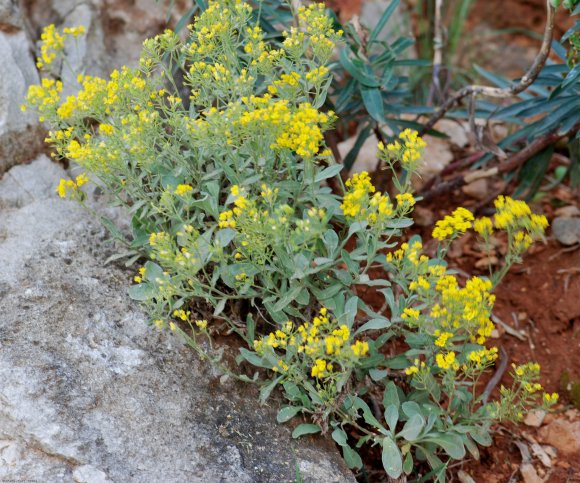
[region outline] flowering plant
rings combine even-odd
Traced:
[[[381,159],[392,168],[397,195],[377,192],[367,172],[355,174],[344,183],[323,138],[335,119],[333,112],[320,112],[332,79],[327,65],[341,36],[319,3],[297,9],[296,22],[279,45],[271,45],[253,18],[251,6],[239,1],[217,0],[196,20],[185,40],[170,31],[145,42],[139,68],[114,71],[108,80],[79,74],[79,93],[63,99],[61,81],[47,78],[29,90],[28,103],[52,126],[48,139],[58,156],[74,160],[110,195],[112,203],[124,206],[132,217],[131,233],[125,240],[130,264],[143,256],[148,260],[135,277],[129,294],[147,306],[152,324],[182,334],[195,350],[217,362],[219,354],[206,354],[198,337],[209,339],[224,328],[239,335],[247,344],[237,359],[259,368],[253,379],[246,374],[237,377],[252,381],[265,376],[260,396],[263,401],[280,385],[289,403],[277,413],[280,423],[304,413],[311,421],[295,427],[294,436],[330,430],[350,467],[359,468],[363,463],[355,449],[367,444],[381,446],[385,471],[392,479],[418,470],[419,462],[426,461],[443,480],[448,458],[463,459],[466,449],[477,456],[477,444],[489,444],[489,426],[496,419],[517,419],[541,396],[536,365],[514,367],[514,387],[502,389],[502,399],[488,404],[478,391],[478,378],[499,358],[497,348],[484,346],[492,330],[493,287],[546,227],[546,218],[532,214],[526,203],[499,197],[495,219],[477,219],[463,207],[438,223],[432,235],[442,242],[436,257],[428,258],[418,236],[398,245],[415,204],[409,179],[419,164],[425,144],[415,131],[405,130],[391,144],[379,146]],[[450,242],[473,227],[486,243],[496,231],[505,232],[510,245],[503,270],[492,278],[473,277],[463,284],[443,260]],[[63,180],[56,191],[84,203],[81,187],[89,180],[85,172],[73,180]],[[53,65],[52,50],[62,51],[60,34],[50,26],[44,36],[57,46],[41,47],[41,68]],[[370,307],[356,295],[358,287],[366,285],[384,296],[384,309]],[[554,404],[556,396],[544,395],[542,405]],[[343,191],[337,194],[327,184],[332,180]]]

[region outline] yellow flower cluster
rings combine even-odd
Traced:
[[[479,350],[471,351],[468,356],[468,360],[475,363],[477,368],[482,368],[486,367],[493,362],[498,359],[498,351],[497,347],[493,347],[489,349],[485,348]]]
[[[61,34],[56,28],[54,24],[50,24],[44,28],[41,34],[41,38],[40,55],[37,59],[36,65],[40,69],[51,64],[54,60],[57,54],[61,52],[64,48],[65,35]]]
[[[146,268],[145,267],[141,267],[138,271],[138,275],[135,275],[133,279],[136,283],[140,283],[142,282],[146,272]]]
[[[400,193],[396,195],[397,207],[401,212],[406,213],[410,212],[411,208],[417,203],[412,193],[407,192],[405,193]]]
[[[389,160],[398,160],[407,171],[415,171],[420,160],[426,145],[425,141],[418,135],[418,132],[410,129],[406,129],[399,134],[399,138],[402,142],[396,140],[385,147],[382,141],[378,143],[378,148]]]
[[[89,180],[85,173],[81,173],[75,180],[69,180],[61,179],[57,188],[56,187],[56,191],[61,198],[65,198],[68,192],[72,197],[78,193],[78,189],[89,181]]]
[[[190,315],[190,311],[186,311],[182,309],[178,309],[173,311],[173,316],[183,321],[187,321],[188,320]]]
[[[272,94],[278,93],[279,89],[289,89],[290,94],[296,90],[291,88],[298,87],[301,77],[299,73],[295,72],[291,72],[290,74],[282,74],[279,80],[275,80],[272,85],[268,86],[268,91]]]
[[[515,376],[522,378],[534,378],[538,376],[540,372],[541,368],[540,363],[529,362],[521,365],[516,365],[512,363],[512,367],[514,371]]]
[[[456,355],[454,351],[450,351],[445,354],[439,353],[436,356],[435,360],[438,367],[444,370],[453,369],[454,371],[458,370],[460,366],[456,359]]]
[[[407,307],[407,309],[406,307],[401,315],[401,318],[410,322],[417,322],[419,318],[420,314],[419,310]]]
[[[334,117],[332,112],[326,114],[321,112],[316,109],[309,103],[301,103],[291,117],[284,130],[278,137],[272,148],[287,148],[296,152],[300,157],[309,158],[316,154],[323,139],[323,133],[319,126],[327,124]]]
[[[459,330],[466,332],[470,337],[471,341],[482,345],[490,335],[495,325],[489,320],[495,297],[491,293],[492,285],[491,281],[477,277],[470,278],[463,288],[459,287],[456,277],[452,275],[444,275],[436,281],[435,289],[439,297],[439,302],[435,303],[431,309],[429,314],[434,324],[442,329]]]
[[[453,337],[454,334],[451,332],[441,331],[438,329],[434,331],[434,336],[437,337],[434,343],[437,346],[443,348],[447,345],[448,340]]]
[[[314,108],[311,104],[306,102],[294,108],[287,99],[274,100],[271,94],[266,93],[262,96],[241,97],[241,101],[246,109],[236,121],[236,106],[232,107],[232,112],[226,115],[234,120],[234,126],[240,126],[253,129],[262,136],[264,132],[275,132],[275,139],[269,148],[274,150],[287,149],[294,151],[301,157],[309,158],[318,153],[323,139],[323,130],[334,120],[334,112],[323,113]]]
[[[513,236],[514,248],[518,254],[524,251],[530,246],[534,239],[541,237],[544,233],[548,225],[548,221],[545,216],[532,213],[531,209],[524,201],[518,200],[514,200],[510,197],[500,196],[494,202],[497,210],[494,216],[494,224],[496,229],[503,229]]]
[[[57,30],[54,24],[50,24],[44,28],[41,34],[40,55],[37,59],[36,66],[41,69],[52,64],[57,55],[63,51],[65,45],[64,43],[67,36],[77,37],[85,33],[85,27],[81,25],[76,27],[65,27],[62,33]]]
[[[474,221],[474,230],[486,239],[493,233],[494,228],[498,230],[505,230],[512,235],[516,251],[521,252],[525,251],[531,244],[533,240],[543,235],[548,225],[547,218],[543,215],[534,214],[529,206],[525,201],[519,200],[514,200],[510,197],[500,195],[494,202],[497,211],[492,220],[486,216]]]
[[[425,370],[426,366],[425,362],[418,360],[420,359],[415,359],[413,365],[405,369],[405,374],[411,376],[415,374],[419,373],[420,370]]]
[[[555,393],[550,394],[548,393],[544,393],[543,398],[544,402],[547,406],[551,406],[557,403],[559,399],[559,394]]]
[[[530,362],[520,365],[511,364],[514,371],[513,375],[515,380],[519,382],[524,391],[529,394],[534,394],[543,389],[542,385],[538,383],[540,372],[540,367],[539,363]]]
[[[482,236],[482,237],[487,238],[493,233],[493,224],[492,220],[488,217],[483,217],[475,220],[473,224],[474,231]]]
[[[263,355],[268,351],[279,350],[284,350],[290,358],[286,357],[285,364],[291,367],[305,363],[310,367],[310,375],[314,378],[320,378],[332,375],[336,365],[341,366],[347,362],[353,362],[367,355],[369,351],[368,342],[359,340],[352,342],[350,329],[345,325],[338,326],[338,322],[330,317],[326,308],[322,308],[317,316],[313,318],[311,322],[305,322],[295,327],[294,323],[289,321],[281,328],[260,339],[254,341],[254,349],[258,354]],[[280,366],[275,368],[276,372],[280,370]]]
[[[308,6],[301,6],[298,10],[299,27],[291,27],[290,32],[283,32],[285,39],[283,42],[283,48],[287,51],[290,56],[297,58],[310,53],[319,59],[320,63],[326,63],[332,54],[336,42],[339,40],[343,33],[342,31],[334,31],[332,19],[325,12],[325,7],[323,4],[313,3]]]
[[[508,237],[508,261],[510,256],[520,257],[532,244],[535,240],[541,237],[544,233],[548,225],[548,221],[545,216],[532,213],[531,209],[526,202],[519,200],[513,200],[512,198],[501,195],[495,201],[496,213],[493,218],[483,217],[475,220],[473,224],[474,229],[484,240],[488,241],[495,229],[500,230],[506,230]]]
[[[410,262],[412,265],[417,266],[421,263],[429,261],[427,255],[422,255],[423,245],[419,240],[414,240],[411,244],[407,243],[403,243],[400,248],[393,252],[389,252],[386,256],[387,262],[399,265],[406,261]]]
[[[415,203],[413,196],[409,193],[405,193],[397,195],[398,206],[395,209],[387,193],[377,192],[371,181],[368,172],[361,172],[353,175],[345,184],[347,191],[344,196],[341,208],[345,216],[356,221],[366,221],[372,226],[384,224],[396,216],[404,216]]]
[[[315,84],[320,84],[326,77],[329,72],[328,68],[324,66],[319,67],[314,69],[307,73],[305,77],[308,82]]]
[[[451,215],[447,215],[443,220],[439,220],[436,224],[436,226],[432,233],[433,238],[440,240],[451,239],[458,235],[466,232],[472,225],[474,218],[473,214],[468,210],[462,207],[455,210]]]
[[[43,123],[45,119],[44,113],[52,113],[60,102],[60,97],[62,90],[62,82],[44,78],[42,80],[40,85],[30,85],[27,95],[27,100],[28,104],[35,107],[41,115],[39,119]],[[22,105],[22,110],[26,111],[26,106]]]
[[[185,184],[179,184],[175,189],[175,194],[179,196],[183,196],[193,191],[193,187],[191,185]]]
[[[86,31],[85,27],[82,25],[74,27],[64,27],[63,31],[65,35],[69,35],[75,37],[77,37],[84,34]]]

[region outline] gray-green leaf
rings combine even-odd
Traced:
[[[301,407],[293,406],[287,406],[280,409],[277,414],[277,419],[278,423],[283,423],[288,421],[298,414],[302,409]]]
[[[296,439],[302,436],[310,434],[315,434],[321,432],[320,426],[315,424],[308,424],[304,423],[297,426],[292,433],[292,437]]]
[[[394,441],[389,437],[385,437],[382,442],[382,464],[387,474],[394,479],[398,478],[402,472],[402,456],[398,447]]]

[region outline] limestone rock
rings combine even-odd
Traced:
[[[86,74],[106,76],[114,69],[125,65],[136,66],[144,40],[159,33],[164,29],[174,24],[191,5],[185,1],[133,0],[129,1],[109,0],[46,0],[42,2],[28,2],[26,14],[37,35],[46,24],[54,23],[58,27],[84,25],[87,31],[86,36],[79,37],[75,45],[68,43],[66,52],[68,63],[75,69],[84,70]],[[75,76],[66,67],[62,72],[66,87]],[[170,12],[170,22],[166,21]]]
[[[563,245],[573,245],[580,242],[580,218],[568,218],[558,217],[553,220],[552,225],[552,232],[555,238]]]
[[[520,472],[525,483],[543,483],[543,480],[538,475],[536,470],[532,464],[528,462],[522,464],[520,468]]]
[[[462,187],[462,191],[466,194],[478,200],[483,200],[489,195],[489,191],[488,180],[482,178],[474,181]]]
[[[8,0],[0,0],[0,152],[0,175],[12,166],[19,163],[33,159],[41,151],[43,144],[43,132],[33,113],[21,111],[20,107],[25,98],[29,86],[38,82],[38,76],[31,51],[31,44],[23,28],[22,13],[15,2]]]
[[[546,411],[538,409],[529,411],[524,420],[524,424],[528,426],[535,427],[540,427],[542,424],[546,415]]]
[[[580,448],[580,421],[569,422],[562,419],[556,419],[548,425],[541,428],[538,434],[540,441],[548,444],[556,448],[558,452],[567,455],[577,455]]]
[[[375,171],[378,165],[378,141],[375,135],[371,134],[365,141],[361,147],[359,152],[349,173],[349,175],[365,171],[371,173]],[[355,144],[358,136],[355,135],[338,144],[338,149],[343,161]]]
[[[294,481],[298,467],[304,482],[354,482],[334,446],[318,436],[293,441],[290,426],[276,424],[276,401],[270,407],[257,405],[256,387],[232,383],[220,386],[217,376],[171,333],[162,333],[147,326],[143,312],[126,295],[132,273],[104,263],[110,251],[103,228],[95,222],[75,203],[59,199],[53,189],[58,179],[68,174],[46,158],[15,168],[0,181],[0,261],[0,435],[0,479],[79,482],[138,482],[147,481],[180,482],[267,482]],[[17,184],[23,186],[21,191],[11,189]]]

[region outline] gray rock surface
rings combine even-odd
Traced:
[[[191,6],[190,2],[162,0],[43,0],[27,2],[25,14],[37,38],[43,26],[53,23],[58,27],[83,25],[86,29],[86,35],[78,38],[76,44],[68,43],[66,51],[68,65],[91,75],[106,76],[114,69],[126,65],[135,66],[140,55],[143,41],[147,38],[156,35],[169,26],[174,25],[178,20]],[[66,92],[70,92],[75,83],[70,81],[76,77],[68,68],[63,68],[62,73]]]
[[[14,165],[34,158],[43,149],[43,132],[34,114],[30,112],[22,112],[20,106],[23,102],[29,86],[38,82],[38,76],[31,50],[31,43],[24,29],[22,12],[13,0],[0,0],[0,175]]]
[[[275,407],[259,407],[255,387],[239,384],[220,385],[218,377],[171,333],[162,333],[145,325],[143,312],[125,295],[132,273],[111,265],[103,266],[110,251],[105,231],[74,203],[58,199],[53,190],[60,179],[68,174],[43,156],[29,165],[12,168],[0,182],[0,409],[0,480],[30,480],[46,482],[272,482],[295,481],[298,471],[305,481],[328,483],[354,481],[332,444],[321,438],[291,439],[290,428],[275,423]]]
[[[552,232],[554,236],[561,244],[569,246],[570,245],[574,245],[580,242],[580,218],[570,218],[558,217],[553,220],[552,225]]]

